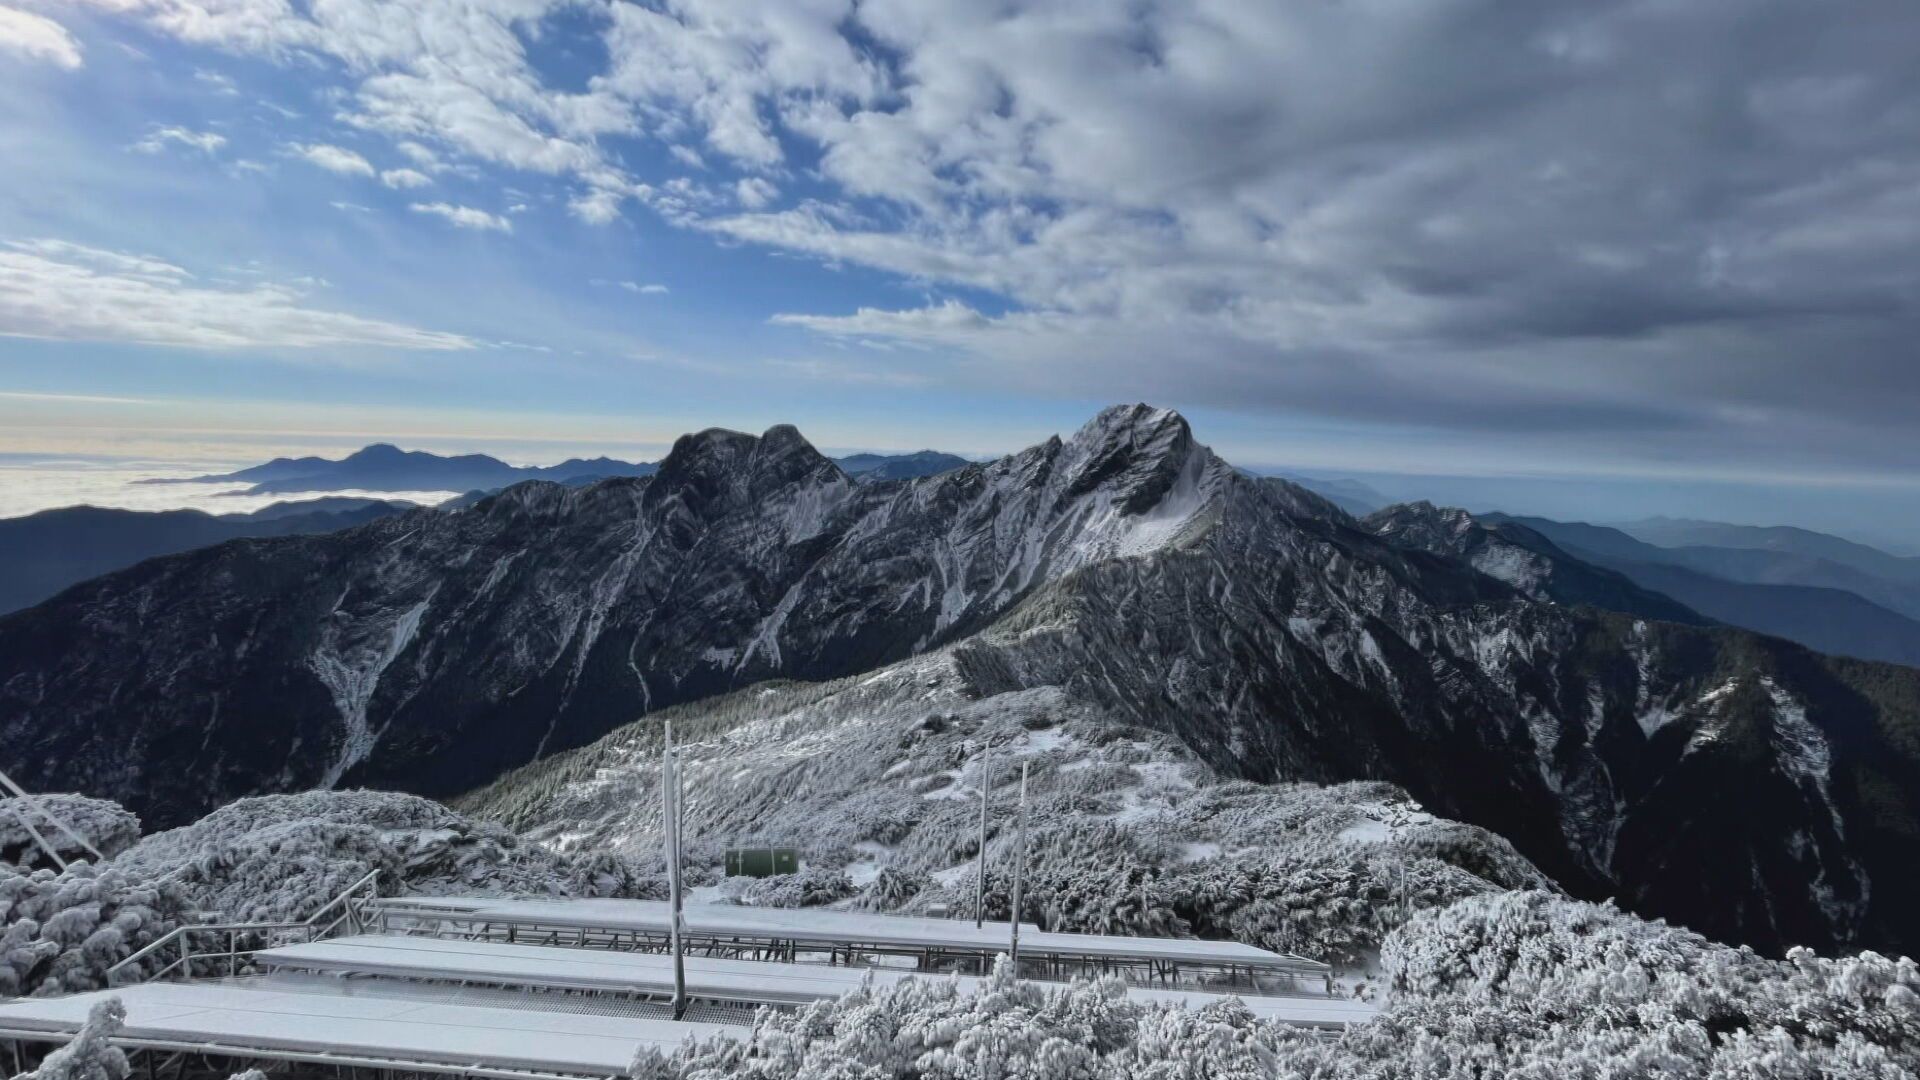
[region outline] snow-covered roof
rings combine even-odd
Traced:
[[[691,1039],[720,1035],[736,1038],[742,1030],[727,1026],[603,1015],[483,1007],[448,1003],[451,991],[420,985],[411,996],[357,995],[351,983],[293,991],[243,983],[150,983],[64,997],[20,999],[0,1004],[0,1036],[22,1038],[77,1033],[95,1002],[118,996],[127,1010],[127,1023],[115,1041],[123,1045],[190,1047],[219,1055],[311,1060],[323,1055],[347,1061],[402,1063],[409,1070],[480,1075],[508,1075],[514,1070],[592,1077],[624,1076],[637,1050],[647,1044],[667,1051]]]
[[[692,935],[826,944],[976,952],[990,955],[1008,950],[1010,925],[991,921],[978,929],[966,921],[855,912],[685,903],[683,927]],[[447,897],[382,901],[379,908],[401,915],[418,913],[493,924],[652,933],[668,930],[669,908],[667,902],[617,899],[513,900]],[[1325,971],[1324,964],[1235,942],[1046,932],[1022,923],[1020,943],[1022,955],[1136,961],[1157,961],[1202,966],[1232,966],[1293,973]]]
[[[364,935],[270,949],[256,954],[256,962],[268,968],[360,974],[394,978],[595,991],[671,993],[672,957],[660,954],[431,938]],[[845,995],[869,979],[879,986],[913,978],[950,978],[901,970],[753,961],[690,956],[685,958],[686,986],[691,997],[752,1004],[796,1005]],[[1250,997],[1243,999],[1256,1016],[1300,1025],[1339,1026],[1368,1019],[1375,1012],[1373,1005],[1341,999]],[[1194,1009],[1231,996],[1197,991],[1130,988],[1129,995],[1141,1000],[1178,1003]],[[986,980],[952,976],[969,992]]]

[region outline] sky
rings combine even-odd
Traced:
[[[241,463],[281,453],[342,451],[375,440],[543,463],[578,454],[654,457],[681,431],[795,422],[822,448],[1003,453],[1077,425],[1101,405],[1138,399],[1182,409],[1208,442],[1239,463],[1450,492],[1460,501],[1605,521],[1659,511],[1824,527],[1896,541],[1920,536],[1920,4],[1906,0],[1324,0],[1135,2],[690,0],[0,0],[0,454]]]

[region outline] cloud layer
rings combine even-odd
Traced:
[[[963,358],[952,377],[1054,395],[1141,397],[1475,431],[1580,434],[1672,457],[1761,455],[1807,467],[1920,465],[1920,368],[1911,361],[1920,319],[1920,13],[1911,0],[1534,0],[1373,0],[1292,4],[785,0],[548,3],[544,0],[329,0],[92,0],[190,44],[343,73],[340,120],[428,172],[450,161],[559,180],[580,220],[605,225],[641,208],[716,238],[903,276],[928,294],[921,305],[782,313],[777,321],[834,344],[910,344]],[[530,58],[530,43],[570,34],[590,44],[591,70],[561,85]],[[507,231],[504,217],[433,201],[412,207],[467,228]],[[364,155],[321,144],[300,152],[335,172],[375,176]],[[653,144],[661,164],[630,164],[621,140]]]
[[[308,306],[298,288],[268,283],[244,289],[199,284],[188,270],[155,258],[47,239],[0,242],[0,336],[116,342],[215,349],[262,348],[372,347],[417,350],[475,349],[479,343],[460,335],[427,330]]]

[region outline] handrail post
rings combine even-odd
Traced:
[[[1028,762],[1022,762],[1015,832],[1015,860],[1011,896],[1009,964],[1014,978],[1018,978],[1020,957],[1019,948],[1019,928],[1022,915],[1024,867],[1026,856],[1027,792]]]

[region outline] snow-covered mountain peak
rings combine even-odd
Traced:
[[[845,475],[839,466],[822,454],[792,424],[779,424],[771,427],[762,435],[755,456],[764,466],[778,466],[778,470],[798,478],[838,478]]]
[[[839,467],[813,447],[792,425],[774,425],[760,436],[715,427],[679,438],[661,463],[650,496],[654,501],[673,499],[704,504],[719,496],[726,505],[738,505],[744,500],[766,499],[788,488],[841,484],[847,479]]]
[[[1435,542],[1444,542],[1440,538],[1468,533],[1478,523],[1469,512],[1460,508],[1438,506],[1426,500],[1396,504],[1382,509],[1364,519],[1376,534],[1388,539],[1423,547]]]
[[[1125,513],[1139,514],[1154,506],[1171,490],[1196,451],[1210,457],[1210,452],[1196,446],[1186,420],[1176,411],[1139,404],[1106,408],[1084,426],[1062,447],[1062,460],[1069,478],[1068,494],[1081,495],[1105,486],[1117,493],[1116,505]]]
[[[1071,439],[1076,444],[1123,439],[1142,444],[1167,435],[1175,435],[1183,439],[1191,439],[1190,426],[1184,417],[1175,410],[1138,403],[1107,406],[1085,423]]]
[[[658,475],[664,477],[693,474],[734,465],[751,453],[761,440],[751,434],[722,428],[710,428],[680,436],[659,465]]]

